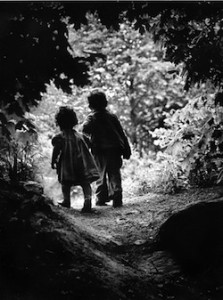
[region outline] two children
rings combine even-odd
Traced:
[[[127,138],[117,117],[106,110],[107,102],[105,94],[101,92],[94,92],[88,98],[89,106],[92,111],[83,126],[83,133],[89,137],[90,141],[91,154],[85,141],[83,136],[72,128],[78,123],[76,115],[74,111],[67,107],[61,107],[59,111],[56,115],[56,124],[60,127],[61,133],[55,136],[52,140],[53,149],[52,160],[52,168],[57,169],[58,179],[62,186],[62,191],[64,199],[61,205],[66,207],[70,207],[70,194],[71,186],[78,185],[82,187],[84,195],[84,204],[82,212],[91,212],[91,183],[96,180],[96,194],[97,198],[96,205],[107,205],[105,204],[113,198],[113,207],[118,207],[122,206],[122,189],[121,174],[120,170],[122,165],[122,158],[130,159],[131,151]]]

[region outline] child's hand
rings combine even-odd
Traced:
[[[57,166],[56,162],[52,162],[51,164],[51,168],[54,169],[58,168],[57,167]]]

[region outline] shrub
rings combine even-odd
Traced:
[[[219,94],[209,94],[209,95],[198,97],[191,101],[182,109],[175,112],[166,119],[166,128],[157,129],[153,132],[153,136],[157,138],[156,142],[161,148],[165,150],[165,153],[172,156],[172,160],[177,162],[188,181],[189,185],[202,186],[213,185],[222,180],[221,171],[223,168],[223,121],[222,123],[223,109],[221,101],[219,99]]]
[[[36,160],[39,155],[38,147],[37,142],[37,134],[33,127],[32,129],[24,126],[20,129],[15,129],[11,130],[9,139],[5,136],[1,136],[0,143],[1,147],[0,154],[1,162],[0,166],[1,172],[1,178],[13,182],[32,180],[36,179]]]

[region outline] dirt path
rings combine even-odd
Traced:
[[[135,269],[141,274],[142,278],[149,280],[162,289],[162,293],[161,297],[165,299],[183,299],[187,300],[192,299],[219,299],[214,296],[210,298],[211,291],[209,286],[204,286],[205,284],[190,278],[184,276],[179,268],[173,260],[167,253],[160,251],[150,252],[148,251],[150,243],[155,236],[160,225],[170,216],[174,213],[192,204],[202,201],[210,201],[219,197],[221,193],[221,188],[209,188],[211,189],[192,190],[174,195],[166,195],[150,193],[141,197],[125,198],[123,208],[115,209],[109,204],[105,207],[94,207],[94,214],[81,214],[80,210],[82,203],[73,201],[73,209],[64,209],[71,220],[74,219],[83,228],[91,229],[93,235],[105,244],[108,252],[112,252],[122,263]]]
[[[1,244],[0,259],[1,268],[0,277],[0,297],[4,300],[12,299],[35,300],[67,299],[94,300],[139,300],[160,300],[164,299],[189,300],[223,300],[223,270],[219,277],[218,283],[210,281],[204,273],[198,278],[186,276],[167,252],[152,248],[154,238],[161,224],[174,213],[194,203],[216,199],[221,199],[221,189],[217,188],[186,191],[175,195],[166,195],[151,193],[140,197],[130,197],[124,196],[124,204],[122,208],[114,209],[110,204],[105,207],[94,207],[94,213],[81,215],[80,211],[83,204],[82,196],[72,200],[72,208],[68,209],[53,205],[52,200],[33,191],[27,192],[21,187],[14,191],[7,185],[3,185],[0,194],[0,240]],[[54,204],[60,199],[56,198]]]
[[[210,201],[220,196],[221,188],[210,188],[212,189],[192,190],[174,195],[166,195],[150,193],[141,197],[124,198],[124,206],[115,210],[109,202],[107,206],[97,207],[93,206],[94,213],[90,214],[81,214],[80,211],[82,204],[82,200],[79,199],[77,202],[73,201],[71,210],[66,209],[69,215],[73,217],[84,226],[90,227],[94,232],[95,235],[114,243],[118,246],[135,245],[142,245],[154,237],[160,225],[169,217],[174,213],[192,204],[202,201]]]

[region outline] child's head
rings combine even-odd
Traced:
[[[66,106],[63,106],[59,108],[59,112],[55,115],[56,124],[63,130],[64,129],[72,129],[76,124],[77,126],[78,122],[76,114],[73,109]]]
[[[106,96],[103,92],[95,91],[88,96],[88,100],[89,106],[90,108],[96,110],[96,111],[100,111],[105,109],[107,105],[107,101]]]

